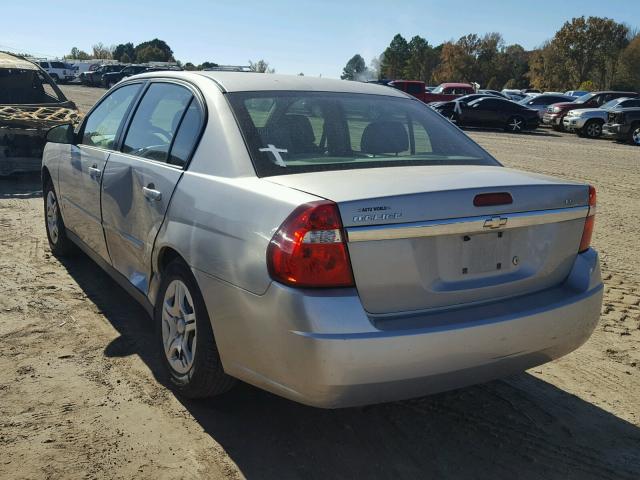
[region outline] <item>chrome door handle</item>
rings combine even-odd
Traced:
[[[162,194],[160,191],[156,190],[153,188],[153,184],[151,184],[147,187],[142,187],[143,193],[144,196],[148,199],[154,201],[160,201],[162,198]]]
[[[100,178],[102,173],[101,169],[97,168],[97,165],[93,165],[93,166],[88,168],[89,174],[91,178],[98,179]]]

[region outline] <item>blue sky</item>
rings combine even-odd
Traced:
[[[101,42],[107,45],[129,42],[137,43],[157,37],[167,41],[177,59],[199,63],[208,60],[223,64],[246,64],[248,60],[266,59],[279,73],[338,77],[346,61],[355,53],[360,53],[367,61],[382,52],[397,32],[408,38],[417,34],[436,44],[470,33],[501,32],[507,43],[519,43],[526,48],[533,48],[552,36],[566,20],[579,15],[605,16],[640,28],[640,9],[636,8],[638,0],[538,0],[534,2],[498,0],[349,1],[345,0],[308,1],[300,0],[236,0],[232,1],[182,0],[112,0],[93,2],[70,0],[4,0],[2,7],[2,28],[0,32],[0,48],[52,57],[64,55],[74,46],[89,52],[94,43]]]

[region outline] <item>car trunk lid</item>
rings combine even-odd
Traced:
[[[588,208],[588,186],[506,168],[464,165],[460,166],[419,166],[320,172],[269,177],[269,181],[307,192],[337,202],[347,234],[348,245],[356,286],[365,309],[373,315],[441,308],[516,296],[549,288],[561,283],[568,274],[577,253]],[[484,206],[474,206],[474,199],[485,194],[509,194],[512,200]]]

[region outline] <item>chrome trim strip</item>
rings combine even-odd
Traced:
[[[346,229],[348,242],[354,242],[401,239],[498,231],[586,218],[589,211],[588,205],[559,209],[489,215],[420,222],[356,227],[350,227]]]

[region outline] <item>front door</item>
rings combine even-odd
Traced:
[[[108,261],[108,256],[101,222],[100,189],[103,171],[114,146],[115,141],[129,109],[140,88],[140,84],[133,84],[119,88],[104,98],[96,108],[89,114],[80,131],[79,143],[71,148],[71,155],[68,161],[61,163],[59,174],[61,205],[65,225],[102,258]]]
[[[102,195],[102,213],[106,240],[113,266],[143,293],[147,293],[151,271],[151,256],[156,236],[162,223],[174,190],[183,172],[185,144],[192,145],[198,135],[202,118],[201,110],[189,88],[175,83],[163,82],[152,82],[140,102],[123,141],[121,151],[112,153],[103,176]]]

